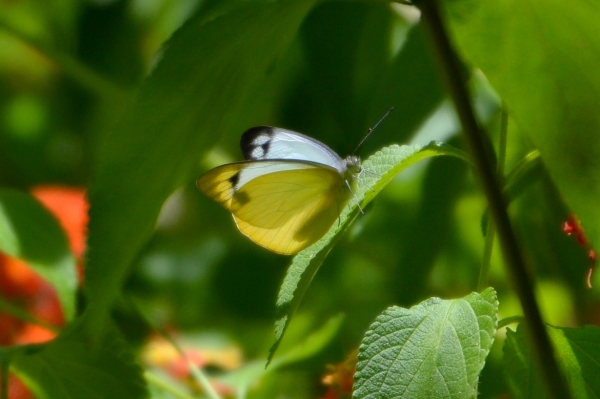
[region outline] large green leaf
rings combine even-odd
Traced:
[[[302,20],[312,5],[311,1],[294,0],[290,1],[246,3],[233,11],[201,15],[189,21],[168,42],[157,67],[141,86],[135,102],[107,139],[99,157],[98,171],[90,193],[90,222],[89,249],[86,284],[90,304],[88,313],[93,320],[108,308],[115,297],[126,275],[129,265],[151,233],[161,206],[169,194],[187,179],[201,157],[237,119],[268,69],[276,66],[275,61],[295,34]]]
[[[394,145],[383,149],[367,159],[363,164],[364,172],[354,195],[354,199],[345,207],[340,216],[339,223],[335,223],[327,234],[317,242],[294,257],[281,286],[276,305],[276,321],[275,325],[276,341],[271,350],[269,359],[272,358],[303,296],[320,266],[337,241],[361,211],[356,204],[360,203],[363,208],[397,175],[403,170],[419,161],[431,157],[442,155],[451,155],[466,159],[463,152],[443,143],[433,142],[426,146],[400,146]]]
[[[30,351],[21,351],[12,361],[13,369],[39,399],[77,399],[81,398],[96,399],[106,398],[119,399],[129,399],[144,398],[148,396],[144,381],[141,375],[141,367],[135,363],[133,354],[125,344],[116,328],[112,327],[107,335],[106,333],[98,344],[92,347],[81,327],[81,323],[77,323],[62,332],[60,336],[50,343],[31,347]]]
[[[75,258],[70,249],[66,234],[55,217],[31,195],[8,189],[0,189],[0,250],[8,255],[22,260],[51,284],[56,290],[65,316],[67,320],[71,319],[75,312],[75,293],[77,286],[77,274]]]
[[[353,398],[391,399],[396,398],[471,398],[476,395],[479,375],[492,345],[496,328],[497,298],[494,290],[489,288],[482,293],[473,293],[463,298],[451,300],[429,299],[409,309],[394,307],[389,308],[380,315],[368,330],[359,349],[359,360],[356,371]]]
[[[596,326],[588,326],[581,328],[564,328],[547,326],[547,330],[554,346],[561,368],[566,376],[573,393],[573,397],[580,398],[597,398],[600,392],[600,380],[598,376],[600,372],[600,329]],[[505,372],[511,392],[516,399],[525,398],[544,398],[549,397],[545,392],[545,388],[542,383],[528,344],[528,337],[521,323],[516,332],[508,329],[504,352]]]
[[[456,0],[447,2],[458,48],[465,58],[483,71],[502,98],[520,129],[525,132],[539,150],[551,176],[569,205],[581,220],[592,242],[600,245],[600,153],[600,70],[597,65],[600,57],[600,3],[595,0],[585,0],[574,2],[563,2],[559,0],[529,0],[525,2],[516,0],[478,1],[474,0]]]

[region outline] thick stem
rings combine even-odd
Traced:
[[[535,299],[530,278],[506,210],[506,203],[492,161],[488,158],[482,134],[475,117],[469,94],[462,75],[457,57],[453,50],[441,19],[436,0],[424,0],[420,6],[423,21],[430,34],[433,46],[437,56],[443,77],[456,108],[463,129],[465,141],[472,157],[476,173],[488,201],[492,217],[495,222],[509,276],[522,305],[529,334],[532,351],[550,397],[560,399],[572,397],[558,366],[550,340],[542,321],[541,315]]]

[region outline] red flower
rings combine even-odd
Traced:
[[[594,249],[592,249],[590,244],[585,234],[585,232],[579,220],[575,214],[569,214],[567,221],[563,225],[563,231],[568,235],[575,235],[579,244],[580,245],[588,250],[588,257],[590,261],[590,266],[588,270],[587,279],[587,284],[588,288],[592,288],[591,280],[595,265],[596,261],[596,253]]]
[[[353,376],[355,372],[357,361],[358,351],[354,349],[347,357],[345,361],[329,367],[329,373],[324,376],[322,382],[329,387],[325,395],[320,399],[350,399],[352,395],[353,380]]]
[[[0,294],[16,306],[28,312],[36,318],[44,322],[57,327],[63,326],[65,321],[58,297],[53,287],[36,273],[25,263],[19,260],[0,253]],[[88,207],[84,190],[77,188],[69,188],[50,186],[33,188],[32,194],[53,213],[65,231],[74,254],[80,261],[85,249],[85,242],[88,219],[87,211]],[[0,314],[0,345],[24,344],[45,342],[54,338],[57,333],[40,325],[25,322],[8,314]],[[32,397],[24,385],[14,375],[9,378],[9,398],[14,399],[20,398],[24,399]]]

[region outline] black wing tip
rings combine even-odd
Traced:
[[[273,136],[275,128],[270,126],[257,126],[249,129],[244,132],[241,137],[240,142],[240,146],[245,159],[249,160],[254,158],[253,153],[256,147],[258,146],[255,141],[257,137],[261,135],[265,135],[271,137]]]
[[[274,128],[270,126],[257,126],[247,129],[242,135],[240,140],[240,144],[242,149],[246,146],[250,146],[256,137],[260,135],[264,135],[273,136]]]

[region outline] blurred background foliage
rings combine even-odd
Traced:
[[[319,139],[344,156],[352,152],[365,133],[392,105],[396,109],[358,152],[364,158],[385,145],[443,140],[461,148],[460,129],[450,103],[446,98],[416,8],[380,2],[323,2],[312,7],[282,54],[271,63],[240,113],[223,130],[195,132],[206,137],[207,148],[197,148],[197,164],[180,187],[165,201],[151,238],[137,255],[113,314],[125,336],[135,347],[143,348],[156,325],[195,343],[216,353],[208,363],[215,369],[234,368],[252,359],[264,359],[273,343],[273,326],[276,295],[290,258],[269,253],[240,235],[228,213],[195,189],[195,178],[207,168],[242,158],[237,143],[242,132],[255,125],[274,125],[298,131]],[[161,59],[163,43],[189,18],[215,19],[238,6],[239,2],[206,0],[56,1],[16,0],[0,2],[0,186],[28,191],[37,186],[67,186],[87,189],[93,184],[103,141],[130,107],[139,85]],[[329,364],[341,362],[359,345],[362,335],[377,314],[392,304],[409,307],[428,297],[457,298],[475,290],[483,251],[486,204],[468,165],[459,160],[442,157],[412,167],[393,181],[354,224],[330,254],[309,289],[279,351],[284,354],[339,313],[346,315],[336,335],[317,353],[266,378],[248,393],[252,398],[323,398],[327,389],[321,382]],[[597,324],[598,295],[584,286],[589,263],[586,249],[561,230],[570,213],[541,162],[511,197],[510,212],[533,270],[546,322],[572,327],[587,323]],[[500,100],[481,72],[473,71],[469,82],[480,120],[497,147]],[[498,397],[507,390],[501,372],[502,330],[482,373],[481,398]],[[519,304],[506,279],[496,245],[489,282],[499,292],[500,318],[521,314]],[[511,119],[508,132],[507,173],[534,147]],[[135,183],[153,186],[152,180]]]

